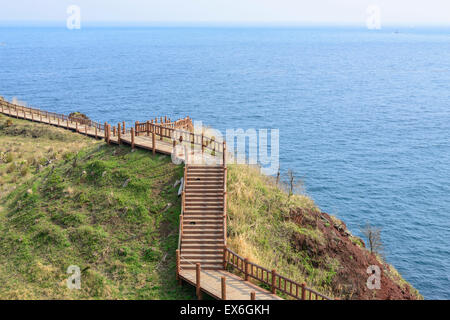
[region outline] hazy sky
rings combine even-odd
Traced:
[[[378,5],[381,10],[381,18],[384,25],[400,24],[413,25],[429,24],[438,25],[450,25],[450,0],[13,0],[0,0],[0,22],[17,21],[65,21],[67,16],[66,10],[69,5],[78,5],[81,9],[81,17],[83,22],[97,21],[103,22],[253,22],[312,23],[332,23],[357,24],[364,25],[367,17],[366,10],[369,5]]]

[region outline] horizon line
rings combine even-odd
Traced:
[[[134,27],[138,26],[142,27],[146,26],[151,27],[270,27],[357,27],[366,28],[365,22],[329,22],[285,21],[112,21],[87,20],[82,22],[82,26],[91,27]],[[4,20],[0,22],[0,27],[7,27],[11,26],[18,27],[22,26],[27,27],[34,26],[65,27],[67,20]],[[443,28],[450,27],[450,22],[446,24],[438,23],[411,23],[403,22],[401,23],[383,23],[381,28],[401,28],[432,27],[434,28],[439,27]]]

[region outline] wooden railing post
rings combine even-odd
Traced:
[[[200,263],[196,263],[196,294],[198,299],[201,300],[202,298],[200,278],[201,271],[201,267]]]
[[[130,131],[131,133],[131,146],[133,150],[135,146],[135,135],[134,128],[129,129],[132,131]]]
[[[224,191],[223,196],[224,201],[223,204],[223,235],[224,243],[226,246],[227,240],[227,193],[228,192]]]
[[[152,154],[155,155],[156,151],[156,133],[154,132],[155,127],[153,125],[152,138]]]
[[[108,125],[106,121],[104,124],[104,138],[105,142],[108,142],[107,135],[107,127]]]
[[[227,167],[225,167],[224,170],[223,182],[223,186],[225,193],[227,190]]]
[[[124,136],[126,132],[126,125],[124,120],[122,123],[122,132]]]
[[[176,278],[179,282],[180,280],[180,275],[179,277],[180,271],[180,251],[178,248],[176,251]]]
[[[275,282],[276,280],[276,271],[274,268],[271,273],[272,274],[271,285],[271,290],[272,294],[275,294],[276,292]]]
[[[256,294],[253,290],[250,295],[250,300],[256,300]]]
[[[136,121],[135,124],[135,132],[136,136],[139,136],[140,134],[139,121]]]
[[[306,284],[304,283],[302,283],[301,288],[302,286],[301,299],[302,300],[306,300]]]
[[[245,258],[244,261],[244,270],[245,278],[244,276],[245,281],[249,281],[248,263],[248,258]]]
[[[122,124],[118,123],[117,130],[118,143],[120,146],[121,142],[121,125]]]
[[[227,267],[227,254],[228,254],[227,250],[227,246],[225,245],[224,244],[223,255],[223,269],[226,269]]]
[[[202,131],[201,140],[201,149],[203,154],[204,152],[204,146],[205,148],[204,143],[204,135]]]
[[[109,124],[107,124],[107,128],[105,128],[106,132],[107,139],[107,143],[110,144],[111,129],[111,125]]]
[[[180,214],[180,232],[182,236],[184,232],[184,225],[183,227],[184,219],[182,214]]]
[[[223,275],[221,278],[221,289],[222,295],[221,293],[222,297],[222,300],[226,300],[226,279]]]
[[[146,126],[146,135],[149,136],[150,130],[150,123],[147,119]]]
[[[182,211],[184,214],[185,210],[185,192],[183,189],[182,194]]]
[[[223,145],[223,166],[226,166],[227,162],[226,164],[226,143],[224,140]]]

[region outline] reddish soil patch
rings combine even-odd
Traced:
[[[310,211],[306,212],[301,209],[291,211],[291,220],[302,227],[309,228],[316,228],[322,232],[326,241],[319,241],[311,237],[298,233],[297,232],[292,240],[294,247],[298,250],[305,250],[310,258],[314,267],[329,269],[325,262],[328,258],[333,258],[339,261],[340,266],[336,273],[331,280],[331,285],[334,295],[343,299],[380,299],[384,300],[417,299],[415,295],[411,293],[408,284],[403,288],[395,282],[388,275],[390,268],[388,264],[380,263],[375,256],[371,254],[369,250],[362,248],[351,240],[351,236],[343,222],[334,221],[327,213],[314,212]],[[381,273],[381,289],[369,289],[366,284],[370,274],[367,273],[367,268],[371,265],[376,265],[380,267]],[[364,247],[364,241],[360,240],[363,247]],[[353,237],[354,240],[359,238]]]

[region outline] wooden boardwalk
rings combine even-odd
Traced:
[[[200,299],[203,291],[216,299],[231,300],[247,300],[251,299],[282,300],[277,296],[225,270],[224,253],[227,238],[226,227],[227,212],[226,207],[226,187],[227,169],[225,165],[213,166],[186,165],[184,176],[184,189],[182,193],[182,213],[180,217],[180,233],[179,248],[177,252],[177,276],[179,280],[196,286],[197,295]]]
[[[238,276],[230,273],[224,270],[202,270],[200,273],[200,284],[201,290],[212,297],[221,300],[247,300],[251,299],[258,300],[284,300],[281,298],[249,282],[244,280]],[[180,277],[185,281],[194,286],[196,286],[196,270],[181,270]],[[225,280],[225,299],[223,299],[222,282],[223,277]]]
[[[176,149],[174,142],[170,140],[169,136],[160,135],[156,132],[156,139],[150,132],[138,135],[133,127],[125,130],[120,128],[121,134],[118,133],[119,128],[108,134],[104,126],[92,126],[77,122],[76,119],[53,117],[49,113],[43,112],[38,114],[23,107],[15,109],[8,106],[2,105],[1,112],[12,117],[51,125],[74,131],[87,136],[99,139],[106,139],[108,136],[108,142],[114,144],[124,144],[131,145],[135,148],[144,149],[166,155],[170,155],[174,154],[180,161],[187,163],[203,164],[208,163],[223,164],[223,154],[218,152],[216,156],[206,153],[202,147],[195,151],[186,141],[181,143],[185,148]],[[164,124],[160,124],[156,127],[164,126]],[[168,128],[167,131],[172,130]]]
[[[227,169],[226,164],[227,154],[225,141],[220,141],[192,132],[192,123],[189,117],[171,123],[167,118],[143,123],[136,122],[134,127],[126,129],[123,122],[114,127],[107,123],[101,124],[85,119],[71,117],[16,105],[0,99],[0,112],[13,117],[47,124],[63,128],[98,139],[104,139],[107,143],[131,145],[132,148],[139,148],[172,156],[173,160],[185,163],[182,197],[182,211],[180,217],[179,245],[176,252],[177,264],[177,278],[180,282],[184,281],[196,287],[197,296],[200,300],[203,292],[217,299],[230,300],[283,300],[275,294],[280,292],[295,299],[309,299],[324,300],[329,298],[301,284],[282,276],[275,271],[266,269],[253,263],[231,251],[227,246]],[[250,282],[252,279],[271,288],[270,292]],[[242,278],[236,274],[242,274]]]

